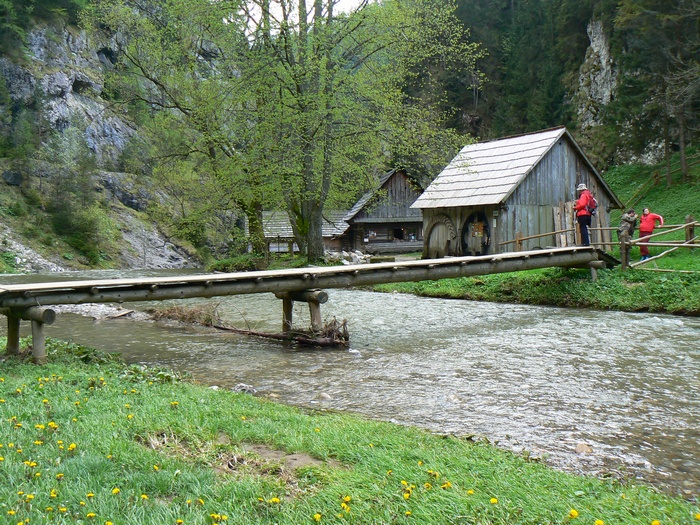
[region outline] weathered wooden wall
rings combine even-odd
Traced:
[[[423,208],[425,245],[424,256],[464,255],[461,240],[466,219],[475,211],[483,212],[489,222],[491,237],[489,253],[502,253],[516,250],[516,243],[499,246],[502,242],[515,239],[518,233],[525,237],[571,228],[576,224],[572,206],[578,195],[575,189],[579,183],[585,183],[599,202],[598,211],[592,222],[592,228],[609,226],[609,209],[612,203],[612,199],[574,145],[562,137],[545,155],[500,206],[491,206],[452,208]],[[576,244],[573,234],[561,234],[523,241],[522,250],[528,250],[551,247],[564,247]],[[593,231],[590,236],[593,244],[610,243],[610,232],[600,233]],[[454,229],[453,235],[456,239],[448,240],[450,228]],[[436,234],[431,238],[433,227]]]

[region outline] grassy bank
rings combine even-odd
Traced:
[[[589,270],[569,270],[556,268],[543,270],[434,281],[378,285],[373,289],[384,292],[395,291],[424,296],[498,302],[629,311],[642,311],[699,316],[700,312],[700,273],[691,274],[679,273],[654,273],[640,270],[624,272],[614,269],[599,271],[597,280],[592,282]]]
[[[493,524],[689,524],[700,522],[698,507],[642,486],[565,474],[482,443],[334,413],[307,412],[242,394],[206,388],[180,380],[168,371],[128,367],[115,358],[75,345],[49,340],[50,363],[41,369],[18,357],[4,358],[0,379],[0,524],[73,523],[161,525],[168,524],[436,523]]]

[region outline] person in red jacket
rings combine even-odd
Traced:
[[[589,206],[593,198],[592,194],[587,188],[585,184],[582,183],[577,186],[577,192],[579,192],[579,196],[574,207],[581,236],[581,244],[585,246],[590,246],[589,228],[591,224],[592,216]]]
[[[648,242],[648,237],[652,234],[657,222],[659,222],[659,226],[663,226],[664,220],[662,216],[650,212],[649,208],[644,208],[640,221],[639,229],[640,241],[643,242]],[[640,248],[641,260],[643,261],[649,258],[649,251],[648,246],[641,245]]]

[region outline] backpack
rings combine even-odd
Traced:
[[[589,197],[588,203],[586,206],[586,210],[593,216],[595,216],[597,212],[598,203],[596,199],[591,194]]]

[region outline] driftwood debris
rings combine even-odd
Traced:
[[[322,331],[317,333],[312,331],[304,332],[272,333],[241,329],[220,325],[212,325],[217,329],[242,334],[293,342],[304,345],[324,347],[345,346],[349,346],[349,333],[347,327],[347,319],[339,323],[334,317],[331,321],[325,323]]]

